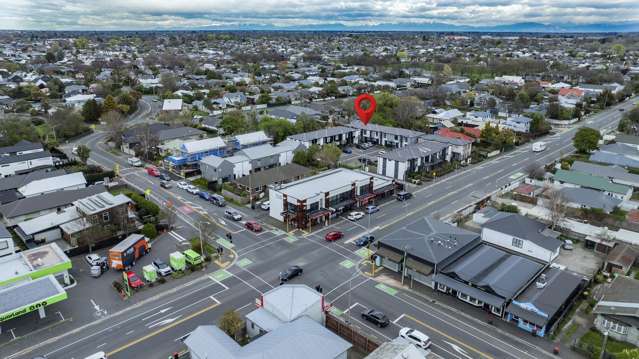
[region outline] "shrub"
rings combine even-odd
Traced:
[[[154,239],[158,234],[154,224],[148,223],[144,225],[141,231],[142,234],[151,239]]]
[[[502,203],[499,209],[500,211],[512,213],[519,213],[518,207],[516,205],[510,204],[506,204]]]
[[[138,209],[143,210],[147,213],[156,216],[160,213],[160,208],[154,203],[146,199],[142,196],[136,193],[132,193],[130,198],[135,202],[138,208]]]

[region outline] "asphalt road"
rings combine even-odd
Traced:
[[[573,150],[571,142],[576,129],[570,129],[547,138],[548,149],[541,153],[532,153],[529,145],[477,165],[465,168],[413,191],[416,197],[406,202],[392,201],[380,204],[383,209],[371,217],[370,226],[367,218],[355,223],[340,218],[328,227],[315,229],[312,233],[297,232],[289,235],[267,224],[263,233],[257,235],[243,229],[240,224],[222,219],[221,209],[175,188],[167,191],[159,188],[157,179],[150,178],[140,169],[130,168],[123,156],[116,156],[101,143],[102,134],[98,132],[79,140],[92,148],[91,161],[111,168],[114,162],[120,164],[125,182],[141,189],[152,188],[151,198],[161,204],[170,199],[179,209],[179,220],[193,232],[203,217],[219,224],[218,236],[229,230],[234,233],[233,250],[238,254],[233,265],[221,272],[206,272],[161,294],[94,321],[75,323],[75,328],[57,332],[54,328],[42,335],[43,341],[17,343],[2,357],[25,358],[45,354],[50,358],[81,358],[98,350],[110,353],[110,358],[164,358],[172,352],[184,348],[179,340],[200,324],[215,324],[225,310],[236,309],[245,314],[254,308],[254,301],[260,294],[279,284],[278,273],[288,265],[296,264],[304,267],[304,275],[291,281],[314,286],[321,283],[328,301],[340,315],[374,336],[384,340],[395,338],[401,326],[415,327],[427,333],[433,340],[433,354],[446,358],[549,358],[551,345],[548,341],[529,339],[523,332],[505,331],[467,314],[467,306],[459,302],[448,305],[449,299],[437,297],[436,293],[429,299],[409,290],[387,287],[359,272],[359,264],[366,255],[351,243],[357,236],[370,231],[378,238],[424,215],[435,214],[444,215],[471,203],[480,197],[508,184],[532,162],[548,163]],[[360,311],[372,307],[384,310],[394,324],[380,330],[361,320]],[[597,128],[614,127],[622,113],[613,108],[587,119],[585,124]],[[337,243],[326,243],[323,239],[324,232],[336,229],[344,230],[347,238]],[[245,218],[261,218],[264,213],[240,207]],[[140,115],[132,120],[144,121],[143,107]],[[628,110],[634,100],[620,105]],[[71,293],[80,296],[86,293]]]

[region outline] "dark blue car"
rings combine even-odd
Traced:
[[[358,247],[362,247],[366,246],[371,243],[374,242],[375,238],[373,235],[365,235],[355,240],[354,244],[355,243]]]
[[[200,191],[199,193],[198,191],[198,196],[203,199],[207,201],[210,201],[211,196],[208,192],[204,191]]]

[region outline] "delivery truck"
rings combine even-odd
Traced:
[[[146,236],[139,234],[131,234],[126,238],[108,251],[109,267],[119,270],[125,270],[135,265],[136,260],[150,252],[151,248],[150,240]]]

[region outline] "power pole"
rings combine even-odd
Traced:
[[[605,331],[603,334],[603,341],[601,350],[600,354],[599,359],[603,359],[605,355],[606,347],[608,336],[608,331]]]

